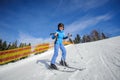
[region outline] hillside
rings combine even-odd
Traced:
[[[0,66],[0,80],[120,80],[120,36],[116,37],[115,37],[107,39],[94,42],[79,44],[74,45],[74,44],[66,46],[67,52],[67,61],[69,65],[69,66],[73,66],[77,68],[86,68],[85,70],[81,71],[77,70],[74,72],[64,72],[53,70],[49,70],[48,67],[48,63],[49,65],[53,54],[53,49],[51,49],[46,52],[45,53],[33,56],[30,56],[29,58],[18,61],[14,63],[10,63],[6,65]],[[57,63],[56,63],[59,68],[63,68],[58,64],[60,60],[61,52],[60,52],[58,57],[57,59]]]

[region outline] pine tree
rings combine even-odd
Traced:
[[[86,42],[90,42],[91,40],[90,36],[88,35],[86,35]]]
[[[103,32],[101,34],[101,39],[106,39],[107,38]]]
[[[82,42],[85,43],[86,41],[86,36],[84,35],[82,39]]]
[[[99,34],[97,30],[93,30],[91,33],[92,40],[95,41],[100,40],[100,32]]]
[[[11,43],[11,41],[8,45],[7,49],[10,50],[8,49],[12,49]]]
[[[78,33],[73,41],[75,44],[80,43],[81,42],[81,38],[79,34]]]
[[[31,46],[31,43],[29,43],[28,46]]]
[[[21,47],[19,48],[23,47],[23,43],[20,43],[19,47]]]
[[[0,51],[2,51],[2,45],[3,47],[2,39],[0,39]]]
[[[2,50],[6,50],[7,48],[7,43],[8,42],[4,41],[2,46]]]
[[[78,41],[77,36],[75,39],[77,45]]]
[[[81,42],[81,38],[79,34],[77,34],[76,40],[77,38],[77,43],[80,43]]]
[[[70,38],[69,37],[69,42],[72,43],[73,43],[72,39]]]
[[[15,48],[17,48],[17,39],[14,44]]]

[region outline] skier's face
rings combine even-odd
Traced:
[[[59,29],[61,31],[64,29],[63,26],[60,26]]]

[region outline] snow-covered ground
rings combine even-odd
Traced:
[[[53,49],[51,49],[44,53],[39,55],[31,56],[29,58],[18,61],[14,63],[10,63],[6,65],[0,66],[0,80],[120,80],[120,36],[112,38],[109,39],[93,42],[88,43],[73,45],[74,44],[66,46],[67,52],[67,61],[69,65],[69,66],[73,66],[79,68],[86,68],[85,70],[81,71],[77,70],[74,72],[62,72],[54,70],[51,70],[47,69],[48,65],[49,63],[50,65],[50,61],[53,54]],[[60,69],[61,67],[62,66],[58,65],[60,59],[61,53],[60,51],[56,64]]]

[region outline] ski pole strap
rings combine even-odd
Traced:
[[[55,33],[50,33],[50,36],[53,35],[52,39],[56,39],[55,40],[54,44],[56,44],[58,37],[57,39],[58,35],[56,36],[55,37]]]
[[[55,41],[54,43],[55,45],[58,39],[58,34],[56,37],[55,35]]]

